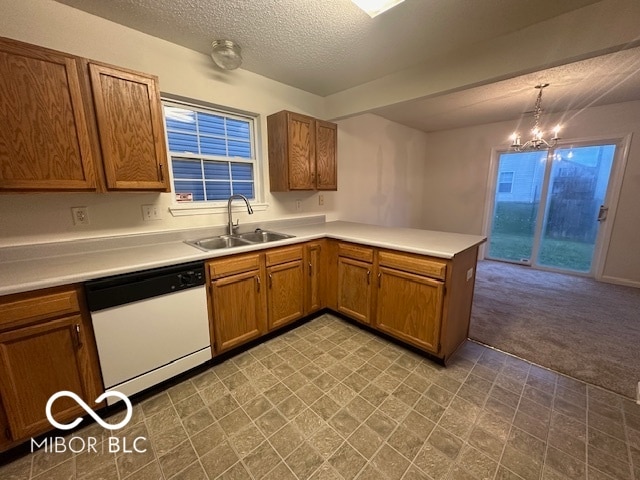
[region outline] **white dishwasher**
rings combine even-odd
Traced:
[[[212,358],[205,281],[204,266],[202,262],[196,262],[109,277],[85,283],[85,287],[95,335],[105,390],[116,390],[127,395],[132,395],[206,362]]]

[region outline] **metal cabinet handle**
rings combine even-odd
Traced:
[[[269,278],[269,288],[271,289],[273,288],[273,284],[272,275],[270,272],[268,276]]]
[[[370,270],[367,270],[367,285],[370,285],[370,274],[371,274]]]
[[[163,164],[159,164],[159,166],[160,180],[162,181],[166,180],[164,178],[164,175]]]
[[[83,344],[82,343],[81,336],[80,325],[79,324],[75,324],[75,330],[76,342],[77,348],[81,348]]]
[[[260,292],[261,285],[261,281],[259,276],[255,276],[257,287],[257,291]]]
[[[314,274],[312,272],[313,270],[313,266],[311,262],[308,263],[309,271],[309,275],[310,277]]]
[[[378,282],[378,287],[381,288],[381,273],[379,273],[377,274]]]

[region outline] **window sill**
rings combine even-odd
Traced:
[[[173,217],[196,215],[217,214],[227,213],[227,204],[226,203],[206,204],[185,204],[173,205],[168,208]],[[269,204],[265,203],[251,203],[251,206],[254,211],[264,211],[268,209]],[[246,205],[238,203],[232,204],[232,211],[246,212]]]

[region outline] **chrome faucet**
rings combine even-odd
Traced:
[[[231,235],[238,229],[239,225],[239,218],[234,225],[233,221],[231,209],[232,199],[243,199],[247,207],[248,214],[253,214],[253,210],[248,200],[244,195],[238,194],[234,194],[229,197],[228,202],[228,234]]]

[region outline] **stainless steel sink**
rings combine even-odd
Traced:
[[[235,236],[217,236],[190,241],[186,241],[186,243],[200,249],[205,251],[230,248],[234,247],[250,245],[251,243]]]
[[[277,241],[293,237],[294,236],[265,230],[257,229],[256,231],[247,233],[230,235],[225,235],[185,241],[188,244],[205,251],[223,249]]]
[[[258,230],[258,231],[241,234],[237,234],[239,238],[249,241],[253,243],[262,243],[275,241],[284,239],[293,237],[290,235],[270,231],[262,230]]]

